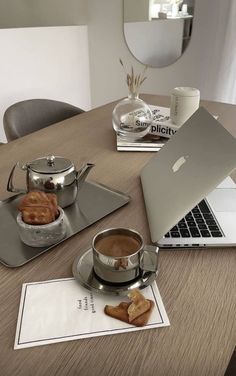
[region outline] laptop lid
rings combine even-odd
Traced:
[[[227,176],[236,168],[236,139],[210,114],[201,106],[185,123],[155,156],[146,165],[141,172],[141,180],[152,242],[156,243],[180,220],[197,204],[204,198]]]

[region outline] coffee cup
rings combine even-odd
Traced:
[[[143,238],[138,232],[132,229],[122,228],[111,228],[100,232],[93,238],[92,246],[93,252],[93,266],[94,272],[98,278],[105,282],[113,284],[120,284],[129,282],[139,278],[145,278],[145,274],[150,272],[157,273],[158,267],[158,247],[145,245]]]

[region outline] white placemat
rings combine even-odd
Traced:
[[[73,278],[68,278],[39,282],[27,283],[23,284],[22,288],[15,340],[14,349],[18,349],[48,344],[85,338],[115,334],[156,328],[170,325],[156,282],[141,291],[145,297],[154,301],[155,305],[149,321],[147,325],[143,327],[136,327],[118,320],[112,318],[104,314],[104,307],[106,304],[111,305],[117,305],[122,301],[130,301],[125,297],[120,297],[95,293],[84,288]]]

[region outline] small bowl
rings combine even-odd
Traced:
[[[25,223],[22,219],[22,214],[20,211],[17,216],[17,221],[19,232],[20,237],[23,242],[28,245],[32,247],[46,247],[57,243],[65,237],[66,233],[66,228],[64,218],[64,212],[62,208],[58,207],[59,213],[59,217],[54,221],[48,224],[42,225],[32,225]]]

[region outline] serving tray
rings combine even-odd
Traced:
[[[37,248],[28,246],[21,241],[18,232],[16,218],[18,211],[17,206],[22,195],[19,194],[0,202],[0,238],[1,242],[0,249],[0,262],[8,267],[18,267],[25,264],[70,237],[126,204],[130,201],[130,197],[120,192],[111,189],[103,185],[97,183],[86,181],[83,185],[78,194],[76,202],[72,205],[64,209],[65,215],[65,221],[67,229],[65,238],[60,242],[49,247],[43,247]]]

